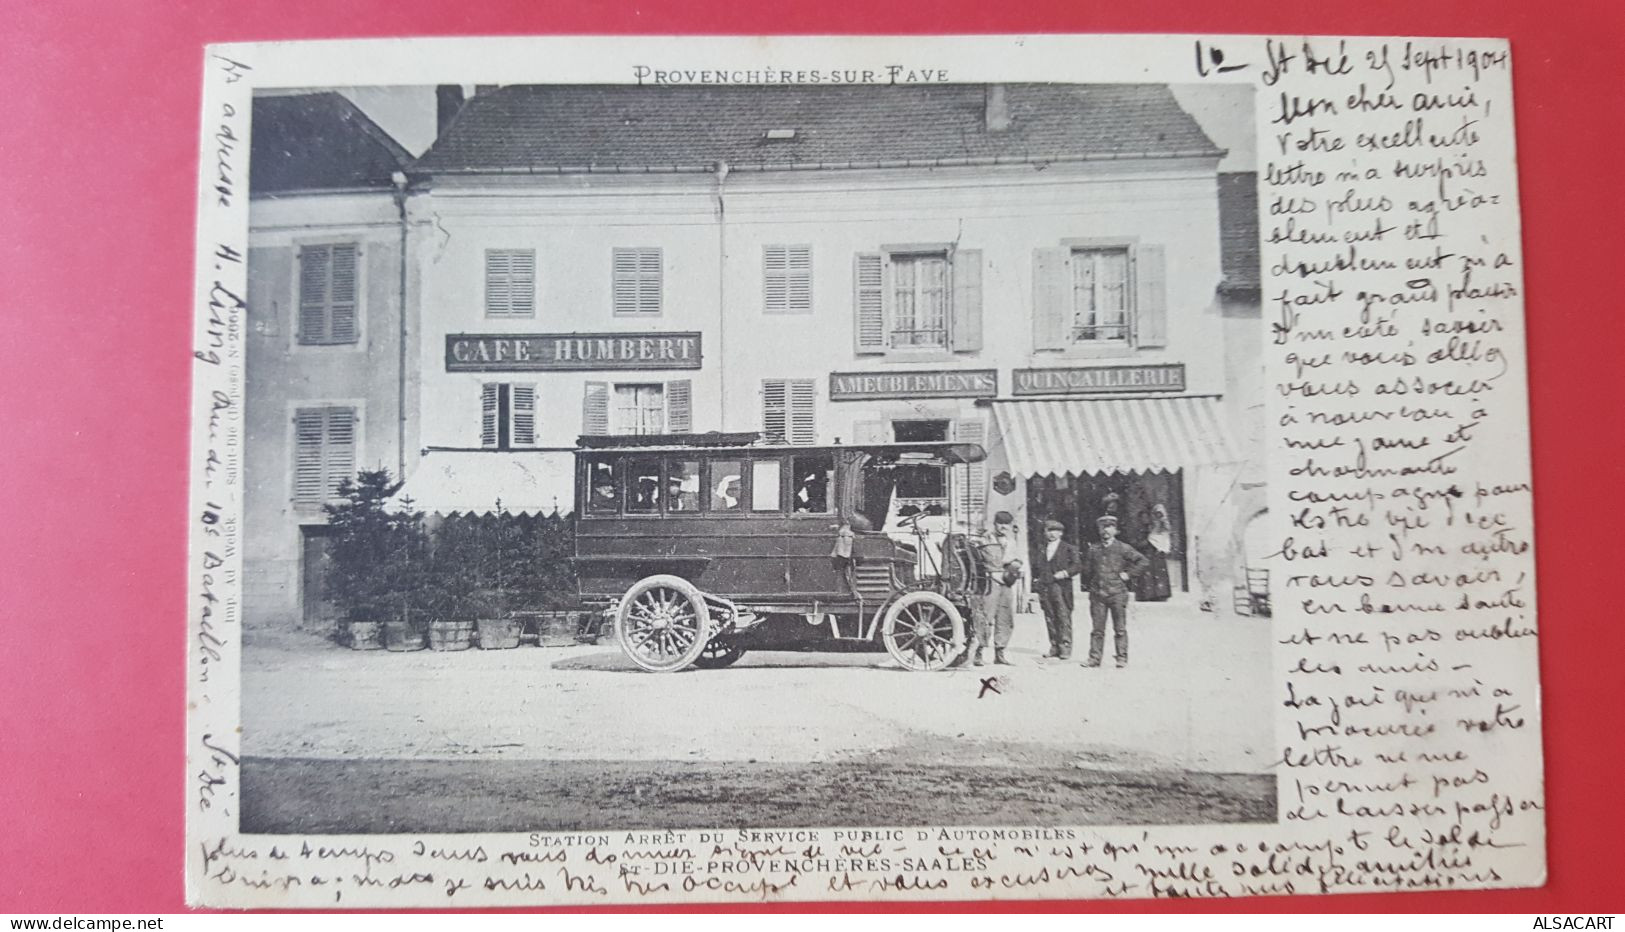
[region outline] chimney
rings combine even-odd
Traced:
[[[461,85],[437,85],[435,89],[436,107],[436,139],[443,137],[448,127],[464,103],[464,94]]]
[[[1011,121],[1005,84],[990,84],[985,86],[985,126],[988,132],[1003,132],[1009,128]]]

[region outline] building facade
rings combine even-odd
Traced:
[[[249,627],[330,625],[330,609],[323,596],[327,547],[325,504],[333,498],[341,481],[366,468],[403,475],[416,440],[405,392],[403,284],[412,273],[403,263],[401,202],[396,177],[411,156],[348,100],[336,93],[259,96],[254,101],[251,162],[245,381],[245,477],[243,617]]]
[[[511,511],[571,510],[570,452],[581,434],[753,431],[787,445],[961,439],[989,447],[989,461],[951,474],[923,471],[903,494],[972,528],[1007,509],[1035,542],[1043,519],[1061,519],[1073,540],[1093,540],[1099,515],[1117,514],[1129,541],[1144,540],[1165,513],[1172,589],[1216,601],[1235,582],[1244,451],[1236,449],[1256,386],[1233,356],[1248,322],[1226,303],[1218,148],[1164,86],[962,85],[937,87],[769,88],[505,87],[478,94],[461,107],[432,148],[410,167],[408,266],[420,272],[417,411],[422,454],[407,489],[429,511],[488,510],[500,496]]]

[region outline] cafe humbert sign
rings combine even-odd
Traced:
[[[446,371],[451,372],[677,369],[697,369],[701,367],[701,334],[697,332],[666,333],[470,334],[448,334],[446,338]]]

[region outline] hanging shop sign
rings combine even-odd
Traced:
[[[1158,365],[1027,369],[1014,369],[1012,394],[1016,396],[1184,391],[1186,386],[1184,364]]]
[[[997,395],[997,370],[964,370],[852,373],[833,372],[830,377],[830,400],[835,401],[849,401],[873,399],[968,397],[993,397]]]
[[[697,332],[654,333],[624,333],[517,334],[448,334],[446,338],[446,371],[451,372],[513,372],[559,370],[639,370],[697,369],[701,367],[701,334]]]

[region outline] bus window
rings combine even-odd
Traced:
[[[770,460],[757,460],[752,462],[752,482],[751,495],[753,511],[778,511],[780,507],[780,496],[781,462],[775,458]]]
[[[695,460],[669,460],[667,463],[665,512],[670,513],[698,513],[700,505],[700,485],[699,462]]]
[[[795,455],[791,460],[793,484],[791,507],[793,514],[827,514],[831,509],[830,495],[834,482],[834,454]]]
[[[589,464],[586,511],[590,514],[602,514],[606,515],[619,513],[619,485],[614,462],[594,462]]]
[[[738,460],[714,460],[709,463],[708,492],[707,510],[713,512],[737,512],[743,508],[743,486],[744,464]]]
[[[660,511],[661,465],[658,460],[632,461],[627,472],[627,514],[654,514]]]

